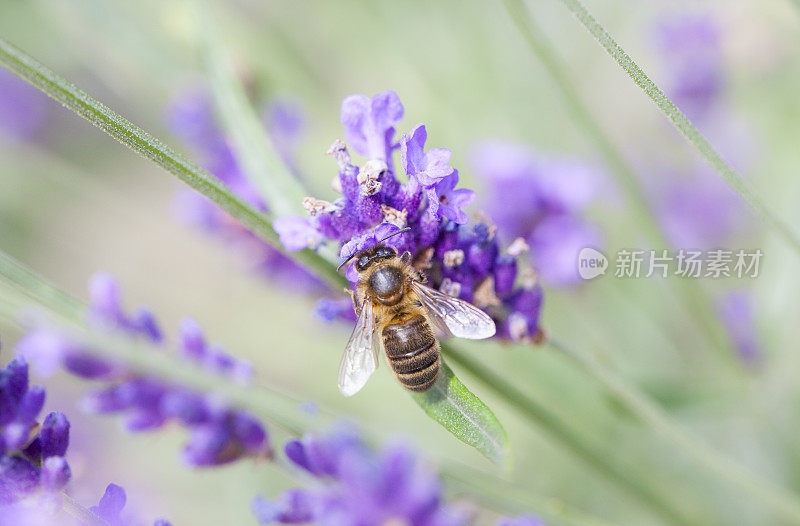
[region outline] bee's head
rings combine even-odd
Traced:
[[[394,247],[383,244],[383,242],[390,238],[410,230],[410,228],[406,227],[380,239],[372,247],[356,252],[345,259],[339,266],[337,270],[340,269],[352,260],[355,260],[355,268],[360,273],[368,269],[373,262],[379,260],[392,258],[397,256],[398,252]]]
[[[372,263],[377,261],[396,257],[398,253],[394,247],[379,244],[358,253],[354,257],[356,270],[359,272],[365,272],[372,264]]]

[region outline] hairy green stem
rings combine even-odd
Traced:
[[[506,401],[513,408],[521,413],[528,421],[536,424],[538,428],[544,430],[559,444],[566,447],[598,472],[612,480],[629,493],[646,503],[674,524],[695,524],[685,514],[653,488],[650,482],[641,477],[634,477],[609,460],[599,449],[578,436],[568,424],[547,408],[509,383],[506,379],[492,372],[460,350],[449,345],[443,345],[443,350],[450,362],[456,364],[468,372]]]
[[[188,185],[213,201],[255,234],[278,249],[284,251],[276,233],[263,213],[254,208],[232,192],[214,176],[189,161],[162,142],[132,123],[0,37],[0,64],[96,126],[126,146],[162,167]],[[292,258],[335,288],[345,286],[347,282],[324,258],[309,249],[292,254]]]
[[[766,223],[784,238],[794,250],[800,254],[800,237],[784,220],[778,217],[756,192],[752,185],[740,175],[730,166],[672,101],[645,73],[621,47],[597,20],[593,17],[579,0],[559,0],[575,17],[627,74],[646,94],[702,156],[730,185]]]
[[[797,496],[758,476],[692,437],[672,421],[657,404],[624,382],[611,371],[591,357],[573,350],[558,341],[550,339],[547,343],[562,355],[567,357],[590,376],[596,379],[615,400],[630,411],[642,422],[649,426],[656,434],[669,440],[682,452],[721,482],[745,493],[790,523],[800,523],[800,503]]]
[[[553,47],[532,19],[524,4],[524,0],[503,0],[510,17],[529,46],[553,79],[568,111],[594,142],[608,163],[615,178],[626,195],[638,221],[651,241],[664,248],[671,246],[649,204],[640,178],[627,159],[613,143],[581,99],[573,81]],[[699,285],[693,285],[685,280],[677,280],[675,288],[693,316],[691,320],[707,337],[709,341],[728,365],[738,365],[734,360],[734,356],[711,301]]]
[[[306,417],[300,409],[301,399],[261,386],[249,386],[237,385],[222,377],[167,353],[163,349],[110,332],[92,330],[85,325],[87,307],[83,303],[57,288],[17,261],[0,251],[0,318],[19,324],[19,314],[30,308],[37,307],[46,309],[56,329],[65,330],[81,344],[81,348],[99,358],[125,364],[131,370],[206,393],[219,393],[237,407],[250,411],[295,436],[299,436],[332,420],[333,413],[323,408],[319,411],[326,419]],[[603,522],[553,501],[508,488],[508,492],[496,492],[489,500],[504,507],[504,512],[517,511],[532,511],[565,526],[602,526]],[[442,477],[448,482],[452,481],[469,491],[470,497],[479,502],[486,499],[482,488],[508,487],[507,483],[496,476],[471,470],[467,474],[461,466],[445,463],[441,471]],[[64,495],[68,510],[80,519],[82,508],[76,503]],[[373,434],[371,440],[376,441]]]

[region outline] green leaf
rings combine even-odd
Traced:
[[[429,417],[435,420],[461,441],[477,449],[494,463],[502,465],[508,460],[508,435],[495,415],[479,398],[466,388],[443,360],[438,379],[432,388],[422,393],[413,393],[412,396]]]

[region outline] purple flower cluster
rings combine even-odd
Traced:
[[[174,99],[167,111],[167,122],[172,131],[187,143],[199,157],[205,169],[215,176],[246,202],[260,210],[266,211],[267,207],[254,184],[250,181],[236,158],[230,143],[217,122],[209,96],[204,90],[194,90],[182,94]],[[211,201],[194,191],[184,189],[176,197],[176,211],[183,221],[215,235],[239,249],[254,269],[279,284],[291,284],[293,290],[317,291],[323,288],[321,281],[268,244],[256,237]],[[287,103],[274,102],[268,107],[265,125],[278,152],[289,167],[294,169],[296,142],[303,129],[303,118],[297,106]]]
[[[29,385],[28,364],[21,358],[16,358],[0,371],[0,516],[3,507],[13,504],[39,491],[59,491],[66,485],[72,475],[65,456],[69,441],[69,422],[63,413],[49,413],[40,425],[37,420],[45,402],[45,391],[43,387]]]
[[[541,334],[538,326],[542,292],[532,275],[518,270],[518,258],[525,250],[518,245],[502,252],[496,236],[497,228],[485,221],[470,226],[464,209],[476,199],[475,191],[458,188],[459,172],[450,165],[452,152],[445,148],[426,148],[428,130],[421,123],[395,141],[395,127],[403,115],[404,109],[395,91],[385,91],[370,98],[363,95],[348,96],[342,103],[341,116],[345,137],[355,152],[367,159],[361,166],[355,164],[344,142],[336,140],[328,153],[334,157],[339,169],[332,186],[342,195],[331,202],[307,196],[303,201],[308,217],[283,217],[276,219],[274,226],[286,248],[292,251],[317,247],[327,240],[340,243],[340,261],[345,261],[357,251],[370,246],[383,237],[406,227],[411,229],[388,240],[387,244],[412,253],[414,265],[426,273],[430,285],[454,296],[470,301],[490,313],[498,324],[498,335],[518,341],[535,339]],[[330,319],[340,314],[353,315],[347,301],[324,300],[317,312],[321,318]],[[400,167],[408,180],[400,181],[394,167],[394,153],[399,149]],[[357,279],[352,263],[345,274],[352,283]]]
[[[253,504],[253,512],[260,524],[281,523],[285,524],[312,523],[323,525],[350,526],[378,524],[405,524],[411,526],[459,526],[469,524],[471,517],[466,511],[444,501],[442,484],[437,474],[432,470],[405,444],[389,445],[378,451],[368,447],[353,428],[343,425],[324,435],[307,435],[299,440],[291,440],[285,444],[284,452],[292,464],[315,481],[307,488],[296,488],[285,491],[272,501],[258,496]],[[531,516],[529,519],[504,519],[497,525],[522,526],[544,526],[537,520]]]
[[[38,328],[27,334],[18,344],[18,351],[32,360],[46,373],[60,367],[81,378],[104,382],[105,386],[88,392],[83,403],[86,409],[95,413],[122,413],[125,417],[125,427],[132,432],[146,431],[162,427],[170,422],[178,422],[189,430],[190,438],[183,452],[183,459],[191,466],[212,466],[227,463],[246,456],[264,456],[270,454],[267,432],[261,423],[247,413],[233,408],[223,400],[176,385],[170,385],[156,378],[134,373],[115,363],[95,358],[68,334],[47,328]],[[156,345],[163,345],[163,337],[155,318],[149,310],[141,308],[130,316],[122,309],[119,288],[112,277],[100,273],[90,280],[91,305],[90,322],[99,329],[121,332],[132,338],[138,338]],[[247,381],[251,374],[251,366],[233,358],[223,350],[208,344],[196,322],[188,318],[182,321],[178,346],[182,357],[214,372],[239,382]]]
[[[483,206],[502,233],[506,244],[520,238],[530,247],[532,262],[543,284],[553,287],[569,286],[581,282],[577,264],[579,251],[584,247],[600,248],[601,236],[599,230],[583,218],[584,211],[596,197],[602,185],[603,175],[594,167],[584,162],[563,158],[550,158],[539,156],[524,146],[499,142],[487,142],[476,146],[472,156],[473,169],[485,184]]]

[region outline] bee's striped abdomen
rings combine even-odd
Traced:
[[[425,317],[421,315],[416,315],[400,323],[387,325],[383,328],[382,335],[385,350],[389,363],[398,379],[404,387],[410,390],[419,392],[428,390],[435,383],[440,367],[440,347]]]

